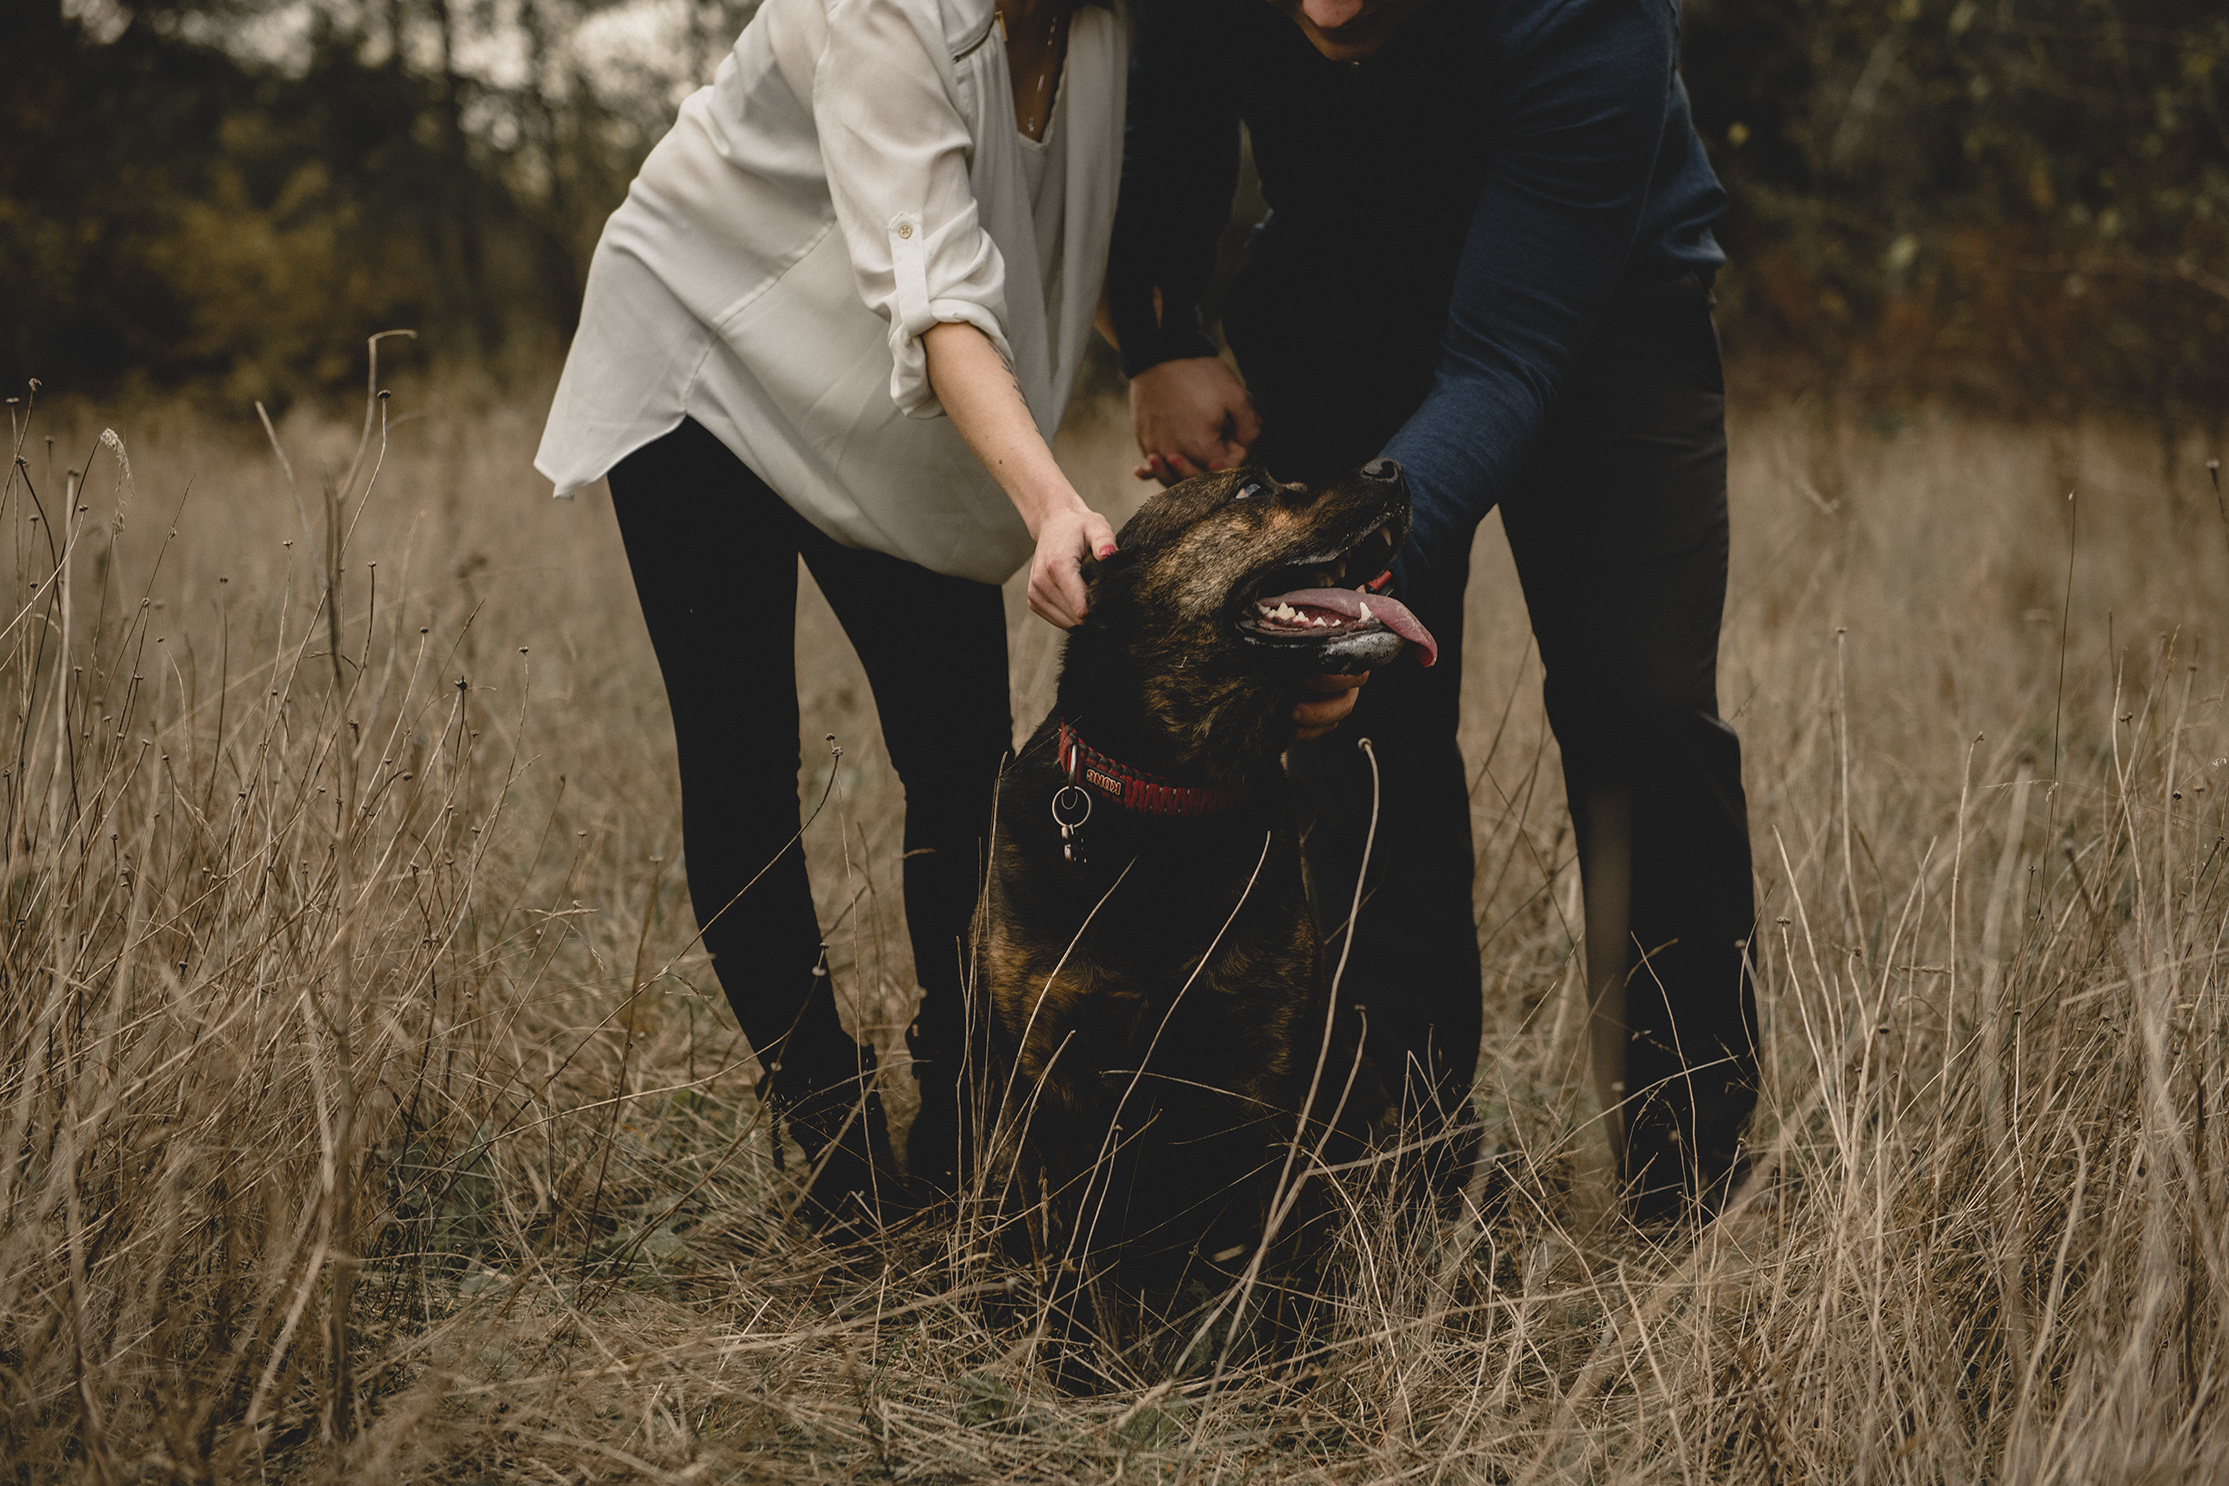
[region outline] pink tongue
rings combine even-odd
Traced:
[[[1360,620],[1362,607],[1366,602],[1371,617],[1417,647],[1421,664],[1428,667],[1436,662],[1437,646],[1432,635],[1406,607],[1398,601],[1382,594],[1366,594],[1347,589],[1323,588],[1296,591],[1262,599],[1267,605],[1287,604],[1297,609],[1312,608],[1336,613],[1350,619]]]

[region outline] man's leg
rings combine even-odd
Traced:
[[[799,828],[797,711],[792,628],[799,541],[812,529],[709,432],[689,421],[622,461],[608,477],[632,573],[669,699],[682,785],[684,853],[691,899],[714,970],[765,1073],[759,1088],[821,1171],[808,1197],[839,1222],[859,1216],[854,1196],[875,1200],[874,1148],[888,1143],[871,1090],[872,1057],[843,1031],[825,969]]]
[[[1597,1067],[1621,1109],[1622,1167],[1636,1218],[1672,1217],[1691,1198],[1718,1201],[1738,1159],[1740,1132],[1756,1100],[1755,1009],[1746,951],[1755,911],[1738,739],[1718,714],[1715,662],[1726,588],[1727,524],[1722,386],[1704,289],[1686,280],[1614,306],[1560,401],[1535,457],[1504,504],[1504,518],[1546,669],[1546,705],[1561,748],[1586,895],[1589,981],[1607,1037],[1597,1043]]]
[[[907,1149],[909,1173],[938,1192],[955,1193],[968,1172],[972,1150],[972,1089],[962,1075],[969,1053],[968,963],[972,921],[986,866],[986,846],[999,767],[1012,742],[1004,606],[998,587],[938,574],[884,554],[845,548],[816,531],[804,543],[805,558],[861,659],[873,690],[886,746],[905,789],[904,900],[922,1002],[907,1036],[922,1099]]]

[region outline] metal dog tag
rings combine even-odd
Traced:
[[[1051,807],[1052,816],[1061,833],[1064,859],[1073,864],[1083,864],[1085,860],[1079,836],[1081,827],[1088,821],[1093,806],[1089,793],[1077,785],[1070,783],[1062,786],[1052,798]]]

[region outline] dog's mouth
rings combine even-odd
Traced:
[[[1236,609],[1237,628],[1251,642],[1308,652],[1308,660],[1328,672],[1360,672],[1390,662],[1405,644],[1414,645],[1423,666],[1436,662],[1437,646],[1433,636],[1405,605],[1381,592],[1391,578],[1390,565],[1398,545],[1396,513],[1390,512],[1341,550],[1279,564],[1240,585]]]

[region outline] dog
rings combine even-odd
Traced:
[[[1407,608],[1382,593],[1408,526],[1408,496],[1399,464],[1383,459],[1328,487],[1281,483],[1252,467],[1194,478],[1156,495],[1123,527],[1115,554],[1087,568],[1088,616],[1069,633],[1053,712],[1003,773],[977,938],[979,1020],[987,1033],[994,1095],[1027,1251],[1058,1314],[1107,1354],[1194,1325],[1295,1330],[1326,1247],[1322,1170],[1354,1165],[1382,1131],[1391,1103],[1353,1028],[1332,1014],[1333,984],[1306,889],[1293,807],[1280,763],[1309,674],[1368,672],[1409,652],[1430,665],[1436,644]]]

